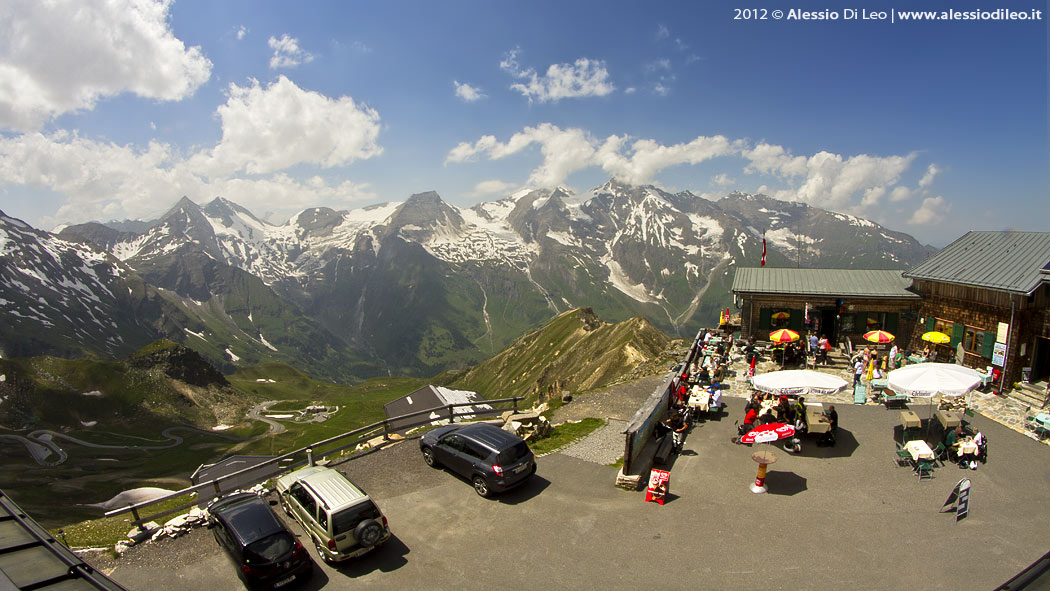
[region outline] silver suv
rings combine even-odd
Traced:
[[[365,554],[388,540],[391,534],[386,517],[368,495],[338,471],[323,466],[312,466],[295,471],[277,480],[276,489],[282,506],[288,514],[301,524],[311,538],[320,557],[327,562],[338,562]]]

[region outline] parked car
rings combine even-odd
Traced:
[[[515,435],[491,424],[483,423],[469,423],[441,427],[424,434],[420,441],[421,452],[425,463],[432,467],[444,466],[471,481],[476,492],[483,497],[510,489],[523,483],[537,470],[534,455],[523,440]]]
[[[307,580],[312,574],[313,563],[304,547],[273,512],[267,502],[254,493],[240,493],[214,500],[208,507],[208,528],[212,530],[215,538],[238,567],[238,575],[248,589],[274,589],[283,588],[297,579]]]
[[[301,524],[311,538],[320,557],[327,562],[339,562],[365,554],[388,540],[391,535],[387,519],[373,500],[361,489],[336,470],[320,466],[311,466],[293,472],[278,479],[276,489],[283,508],[294,519]]]

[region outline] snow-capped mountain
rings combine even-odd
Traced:
[[[377,362],[391,372],[425,374],[474,363],[501,349],[508,342],[565,310],[587,306],[614,322],[642,314],[668,333],[689,334],[715,319],[715,311],[726,306],[735,265],[758,265],[764,232],[771,266],[906,268],[931,252],[911,238],[862,219],[759,196],[732,194],[715,203],[687,192],[671,193],[652,186],[633,186],[611,181],[578,195],[564,188],[521,190],[498,200],[463,209],[445,202],[434,191],[413,195],[405,201],[346,211],[317,208],[305,210],[280,226],[269,223],[222,197],[200,206],[185,198],[142,233],[93,223],[64,228],[60,237],[93,241],[150,283],[184,300],[211,304],[252,340],[295,359],[308,344],[300,341],[296,352],[277,342],[289,318],[296,317],[323,327],[329,338],[321,349]],[[233,343],[217,349],[229,364],[244,344]],[[357,376],[375,370],[359,364]]]

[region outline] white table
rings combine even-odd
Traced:
[[[688,406],[695,409],[705,412],[709,410],[711,394],[705,389],[699,389],[691,392],[687,402]]]
[[[957,451],[959,456],[970,454],[976,455],[978,452],[978,445],[974,441],[970,440],[963,440],[957,443]]]
[[[924,440],[914,440],[906,443],[905,448],[909,453],[914,461],[924,460],[931,461],[935,460],[934,452]]]

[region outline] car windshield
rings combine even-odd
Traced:
[[[245,549],[245,556],[249,562],[273,562],[279,559],[292,549],[294,545],[294,539],[288,532],[279,532],[249,544]]]
[[[333,522],[333,533],[336,535],[352,531],[361,521],[368,519],[380,519],[380,513],[377,507],[371,502],[367,502],[342,511],[334,515]]]
[[[529,448],[525,442],[518,442],[511,447],[500,452],[498,459],[501,464],[511,464],[520,460],[527,456],[529,452]]]

